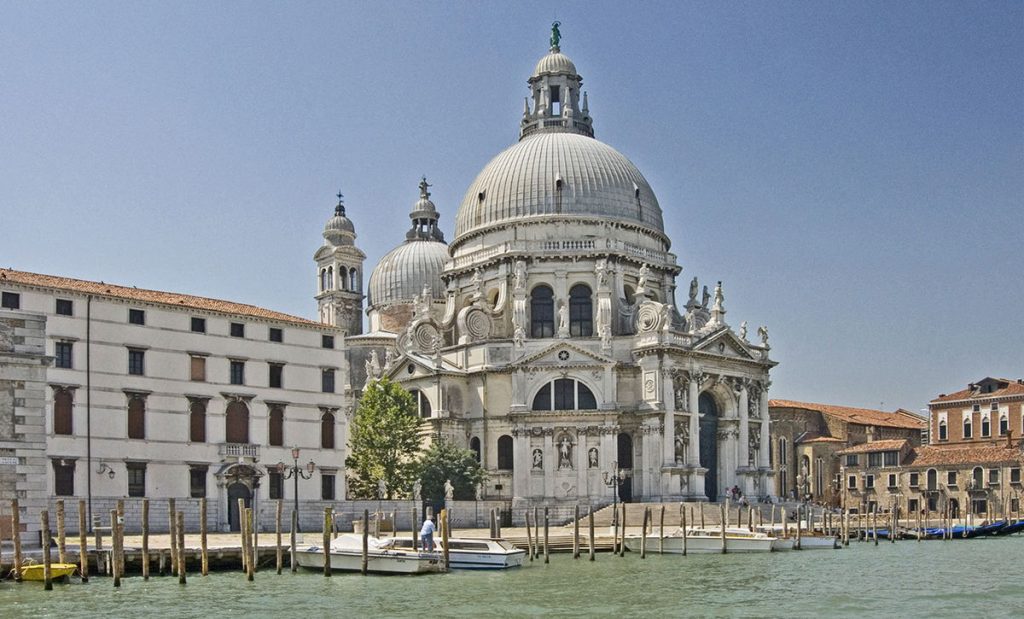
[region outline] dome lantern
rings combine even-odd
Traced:
[[[582,80],[573,62],[560,51],[561,34],[559,30],[560,22],[552,23],[551,46],[548,54],[541,58],[528,82],[532,92],[533,109],[528,98],[521,125],[520,138],[542,132],[575,133],[593,137],[592,121],[586,102],[586,94],[581,91]]]
[[[353,245],[356,235],[352,221],[347,218],[343,201],[343,194],[339,191],[337,194],[338,202],[335,208],[335,214],[327,222],[324,229],[323,235],[326,241],[335,246],[349,245]]]

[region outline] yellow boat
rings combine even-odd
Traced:
[[[25,581],[44,581],[44,567],[42,563],[32,563],[24,564],[21,568],[21,578]],[[76,564],[64,563],[51,563],[50,569],[51,575],[51,579],[55,580],[73,575],[77,570],[78,566]]]

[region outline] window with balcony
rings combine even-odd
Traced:
[[[246,404],[238,399],[229,403],[226,411],[225,420],[225,441],[228,443],[243,444],[249,444],[249,410]]]

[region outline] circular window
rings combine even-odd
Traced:
[[[413,364],[409,364],[407,367],[407,373],[411,375],[412,373],[413,375],[415,371],[415,367]]]
[[[570,356],[568,351],[563,350],[558,353],[558,359],[562,361],[566,361],[568,360]]]

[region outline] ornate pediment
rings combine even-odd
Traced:
[[[694,344],[694,350],[702,352],[737,358],[752,360],[758,359],[741,339],[730,328],[724,328],[707,336]]]
[[[533,354],[524,357],[510,364],[513,368],[522,366],[535,367],[588,366],[604,366],[617,363],[614,359],[585,349],[569,341],[561,340]]]

